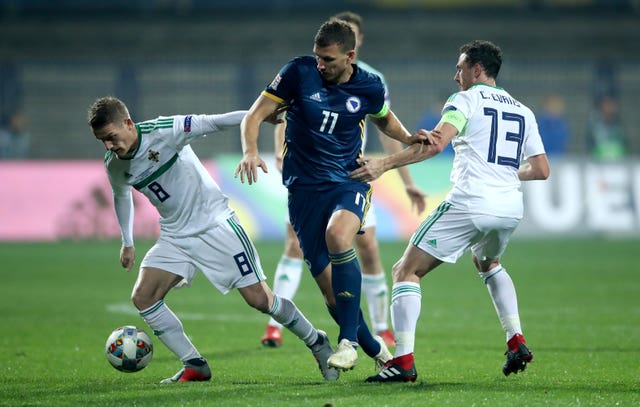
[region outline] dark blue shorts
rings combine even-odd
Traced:
[[[289,190],[288,199],[288,207],[291,224],[298,237],[305,261],[313,276],[317,277],[326,267],[329,263],[328,250],[325,237],[328,222],[333,213],[341,209],[345,209],[357,215],[362,223],[370,204],[372,188],[368,183],[349,183],[321,191],[314,191],[293,188]]]

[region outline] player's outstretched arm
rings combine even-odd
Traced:
[[[241,182],[245,183],[245,177],[249,185],[258,180],[258,167],[267,174],[268,170],[266,164],[259,156],[258,147],[258,140],[260,124],[266,119],[273,116],[277,111],[280,105],[276,102],[260,94],[241,123],[241,140],[243,152],[243,157],[236,169],[234,175],[237,178],[239,174]]]
[[[412,135],[404,126],[390,109],[385,116],[377,117],[370,116],[371,121],[376,125],[380,132],[393,139],[405,144],[411,144],[417,139],[412,139]]]
[[[421,214],[426,208],[426,195],[415,183],[407,167],[404,166],[397,169],[405,188],[405,190],[412,204],[412,208],[416,209],[418,214]],[[403,148],[402,144],[398,141],[385,136],[381,131],[378,131],[379,138],[386,154],[391,155],[400,152]]]
[[[457,128],[447,123],[437,125],[439,130],[428,131],[421,128],[411,136],[417,140],[425,140],[422,142],[417,142],[394,154],[380,158],[364,157],[358,160],[361,167],[351,172],[349,176],[353,179],[365,182],[369,182],[374,180],[381,176],[386,171],[424,160],[434,156],[441,152],[446,145],[457,132]]]
[[[274,127],[274,147],[276,164],[278,171],[282,172],[283,161],[284,145],[286,125],[286,119],[281,122]]]

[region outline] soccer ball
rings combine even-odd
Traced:
[[[106,342],[106,355],[107,359],[112,366],[118,370],[124,372],[136,372],[141,370],[148,365],[152,358],[153,352],[153,344],[151,339],[142,329],[130,325],[117,328],[111,333]]]

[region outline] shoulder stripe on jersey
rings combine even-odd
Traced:
[[[176,162],[178,158],[177,152],[171,159],[164,164],[157,170],[149,176],[140,182],[132,186],[137,190],[140,190],[159,177],[163,174]]]
[[[160,118],[139,123],[138,125],[143,133],[148,133],[156,129],[165,128],[172,128],[173,126],[174,118],[172,117],[170,118]]]
[[[280,104],[286,103],[285,102],[285,100],[279,97],[268,92],[263,90],[261,93],[261,95],[262,95]]]
[[[158,119],[154,120],[138,123],[142,126],[149,127],[153,127],[157,125],[158,124],[162,125],[171,124],[173,123],[173,119]]]

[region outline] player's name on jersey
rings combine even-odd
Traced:
[[[521,106],[520,102],[519,102],[511,97],[508,96],[503,94],[493,93],[488,93],[484,91],[480,91],[480,95],[481,95],[483,99],[491,99],[498,102],[516,106],[519,107]]]

